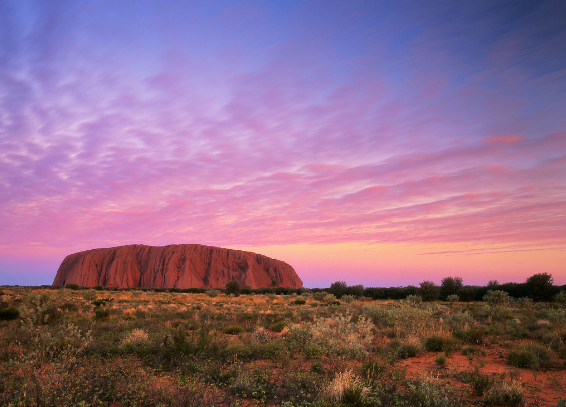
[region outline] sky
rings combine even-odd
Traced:
[[[64,256],[78,251],[129,244],[159,245],[197,243],[258,252],[291,263],[307,287],[328,287],[334,280],[374,287],[417,285],[426,279],[439,283],[446,276],[461,276],[465,284],[484,285],[490,280],[522,282],[535,273],[551,273],[556,284],[566,284],[566,1],[552,1],[308,1],[50,1],[0,0],[0,284],[50,285]]]

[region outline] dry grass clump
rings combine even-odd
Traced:
[[[131,331],[128,334],[122,341],[121,344],[123,346],[131,345],[132,346],[136,346],[143,345],[149,342],[149,334],[143,329],[136,328]]]
[[[355,375],[351,369],[341,373],[337,373],[333,379],[326,388],[324,392],[325,398],[333,402],[340,403],[347,405],[359,405],[361,400],[369,394],[369,388],[364,387],[363,383],[360,378]]]

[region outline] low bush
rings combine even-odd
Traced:
[[[299,298],[294,301],[294,304],[300,305],[304,305],[306,302],[306,300],[305,299]]]
[[[443,367],[445,367],[447,363],[447,359],[445,355],[440,355],[435,358],[435,362],[438,366]]]
[[[220,294],[220,290],[214,289],[210,289],[205,292],[205,293],[208,297],[212,297],[212,298],[216,297]]]
[[[67,284],[66,283],[65,288],[73,290],[80,290],[80,286],[76,284]]]
[[[324,367],[322,363],[318,361],[314,361],[316,362],[313,362],[310,368],[310,371],[316,373],[321,373],[324,371]]]
[[[440,351],[449,352],[457,348],[457,342],[453,338],[445,336],[434,335],[429,337],[424,340],[424,346],[427,351],[439,352]]]
[[[75,303],[70,302],[66,302],[59,307],[62,311],[76,312],[79,308],[78,307]]]
[[[537,370],[541,368],[549,368],[552,364],[552,356],[550,351],[546,347],[535,344],[521,344],[514,347],[509,351],[507,358],[509,364],[515,367],[526,368]]]
[[[97,298],[97,294],[95,290],[91,289],[90,289],[82,292],[82,296],[84,300],[88,301],[92,301],[96,299]]]
[[[478,396],[482,396],[493,386],[494,382],[494,377],[489,375],[481,373],[477,368],[472,371],[465,374],[463,380],[465,383],[469,383],[471,387],[471,391],[473,395]]]
[[[419,352],[419,348],[415,345],[411,344],[401,344],[397,349],[397,356],[401,359],[405,359],[417,356]]]
[[[225,327],[224,326],[223,332],[226,334],[233,335],[237,335],[244,332],[244,328],[242,326],[234,324],[235,325],[229,325]]]
[[[106,305],[106,303],[110,302],[113,300],[110,298],[100,298],[102,299],[97,299],[93,301],[92,300],[92,304],[96,307],[98,307]]]
[[[350,303],[355,300],[356,297],[352,295],[343,295],[340,299],[346,303]]]
[[[110,314],[110,309],[100,307],[95,309],[95,319],[100,320],[104,320],[108,318]]]
[[[322,355],[322,351],[318,345],[314,343],[312,343],[304,346],[304,352],[305,356],[309,359],[319,359]]]
[[[453,333],[453,336],[457,338],[463,342],[468,344],[479,345],[483,343],[485,335],[486,334],[485,330],[477,327],[473,327],[475,328],[464,330],[460,330]]]
[[[19,313],[18,309],[11,307],[7,308],[0,308],[0,320],[14,320],[18,318],[19,317]]]
[[[499,290],[489,290],[485,296],[483,297],[483,301],[487,302],[488,304],[492,306],[505,305],[510,303],[512,299],[510,295],[507,292]]]
[[[409,405],[417,407],[460,407],[464,405],[464,403],[457,389],[447,386],[442,386],[436,379],[426,379],[419,382],[407,384],[409,392],[407,395]]]
[[[524,391],[519,384],[513,383],[502,382],[493,386],[485,393],[484,404],[486,406],[501,406],[518,407],[524,405],[525,401]]]
[[[407,303],[412,304],[420,304],[424,301],[423,300],[422,296],[413,294],[414,295],[408,295],[405,300]]]

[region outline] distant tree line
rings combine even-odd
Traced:
[[[377,287],[348,286],[342,281],[333,283],[326,291],[333,294],[338,298],[343,294],[357,295],[362,287],[362,295],[374,299],[405,299],[412,295],[421,296],[423,301],[447,300],[468,301],[481,301],[489,291],[502,291],[514,298],[529,298],[535,301],[553,301],[560,292],[566,292],[566,285],[555,287],[552,275],[547,273],[538,273],[526,279],[525,283],[508,283],[500,284],[495,280],[490,281],[486,286],[464,285],[462,277],[446,277],[442,279],[440,287],[431,281],[422,281],[419,287],[410,285],[405,287],[391,287],[387,288]]]
[[[539,273],[531,276],[523,283],[508,283],[500,284],[495,280],[490,281],[486,286],[464,285],[462,277],[446,277],[441,280],[441,284],[437,286],[434,282],[426,280],[420,283],[419,287],[411,285],[403,287],[365,287],[361,284],[349,286],[345,281],[337,281],[331,284],[329,288],[316,288],[310,289],[300,288],[278,287],[274,281],[269,287],[253,289],[248,286],[241,286],[239,281],[235,280],[229,281],[224,288],[216,290],[233,295],[273,294],[280,295],[301,294],[305,292],[325,292],[334,295],[338,300],[346,295],[356,297],[365,297],[375,299],[390,299],[394,300],[405,299],[410,296],[420,296],[423,301],[482,301],[489,291],[499,291],[506,292],[511,298],[529,298],[535,301],[553,301],[560,292],[561,297],[565,297],[566,285],[560,286],[554,285],[552,274],[544,273]],[[189,288],[185,289],[173,288],[128,288],[106,287],[96,286],[95,290],[105,290],[122,291],[135,290],[161,292],[194,293],[206,293],[208,289],[204,288]],[[85,288],[74,284],[67,284],[66,288],[79,290]],[[57,289],[61,287],[43,285],[42,288]]]

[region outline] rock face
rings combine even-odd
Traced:
[[[96,249],[75,253],[67,256],[59,267],[53,285],[60,286],[71,284],[88,287],[100,286],[134,288],[223,288],[229,280],[238,280],[242,286],[249,286],[253,288],[268,287],[274,279],[278,287],[302,288],[302,281],[292,267],[284,262],[250,252],[193,244],[180,245],[157,246],[133,245]]]

